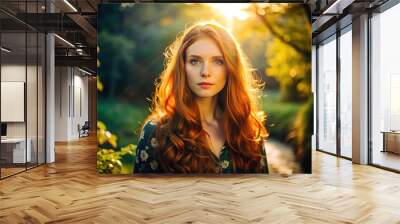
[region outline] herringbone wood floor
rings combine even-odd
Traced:
[[[213,177],[187,177],[157,176],[144,177],[120,176],[100,176],[95,173],[96,145],[94,137],[67,144],[58,144],[56,148],[56,163],[40,167],[7,179],[0,181],[0,223],[173,223],[382,223],[400,223],[400,175],[368,166],[353,165],[351,162],[318,152],[313,152],[313,175],[293,175],[287,178],[274,175],[267,176],[257,175]]]

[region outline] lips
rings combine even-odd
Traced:
[[[213,84],[214,86],[214,84],[207,82],[201,82],[197,84],[199,85],[199,86],[204,89],[210,88]]]

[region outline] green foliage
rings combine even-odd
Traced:
[[[294,136],[297,144],[297,148],[296,153],[297,158],[300,162],[304,172],[311,173],[311,141],[310,136],[312,135],[313,121],[313,98],[310,96],[306,103],[301,107],[296,116],[296,119],[294,123],[294,127],[293,131],[291,135]]]
[[[136,145],[129,144],[121,148],[117,148],[117,136],[111,133],[107,130],[106,126],[103,122],[99,121],[97,123],[98,151],[97,149],[97,172],[101,174],[127,174],[133,172],[133,165],[136,154]]]
[[[114,149],[104,149],[100,148],[97,153],[97,172],[101,174],[128,174],[133,172],[133,166],[135,155],[136,150],[136,146],[132,144],[124,147],[119,151],[115,151]]]
[[[266,72],[269,76],[273,76],[279,81],[281,96],[284,100],[295,101],[306,100],[311,93],[311,24],[306,5],[298,4],[270,4],[263,7],[256,7],[255,12],[261,23],[268,28],[269,32],[273,37],[268,45],[266,49],[266,53],[268,65]]]
[[[269,4],[262,7],[254,6],[254,13],[268,30],[273,37],[268,45],[266,49],[266,53],[268,65],[266,69],[267,74],[276,78],[279,82],[281,97],[282,100],[296,102],[307,101],[296,114],[286,119],[290,121],[291,125],[284,125],[285,128],[289,127],[288,132],[287,139],[295,144],[297,158],[301,163],[302,168],[307,174],[311,172],[311,150],[312,116],[311,72],[311,30],[310,11],[307,5],[303,4]],[[282,114],[276,114],[282,117],[284,113],[282,110]],[[275,129],[271,126],[271,133]],[[274,116],[274,112],[272,112],[270,117]]]
[[[261,104],[263,111],[267,113],[267,118],[266,127],[270,134],[271,138],[277,139],[283,142],[288,142],[289,140],[287,136],[293,128],[293,124],[295,120],[295,115],[300,108],[302,104],[298,103],[282,101],[278,91],[267,91],[267,93],[262,96]]]
[[[311,93],[311,66],[310,62],[306,59],[300,54],[294,50],[288,47],[278,39],[274,39],[271,44],[267,50],[267,56],[269,59],[270,66],[267,69],[267,73],[272,76],[276,78],[279,82],[281,92],[281,96],[283,100],[294,101],[302,101],[308,97]]]
[[[98,105],[98,115],[103,121],[107,122],[108,128],[110,130],[118,136],[118,140],[121,145],[133,144],[137,144],[138,135],[137,135],[142,121],[146,118],[149,113],[149,106],[144,103],[137,103],[135,104],[128,102],[100,98]]]
[[[106,127],[104,123],[100,121],[97,121],[97,136],[98,144],[101,145],[109,145],[114,148],[118,147],[117,146],[117,136],[108,131],[107,131]]]
[[[97,153],[97,172],[100,174],[105,174],[120,173],[120,172],[122,168],[122,164],[120,160],[120,155],[117,153],[112,149],[99,149]]]
[[[278,91],[272,91],[262,97],[262,107],[265,112],[267,112],[267,124],[266,126],[270,134],[270,138],[278,139],[283,142],[289,143],[295,147],[296,158],[300,163],[303,172],[311,173],[311,138],[313,123],[313,100],[311,96],[305,103],[298,103],[283,101],[281,99]]]

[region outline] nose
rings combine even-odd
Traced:
[[[208,78],[206,77],[210,77],[210,70],[209,66],[210,67],[208,62],[205,62],[203,65],[201,72],[201,77]]]

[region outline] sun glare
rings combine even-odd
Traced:
[[[242,10],[248,7],[249,7],[249,3],[207,3],[212,7],[216,10],[216,11],[220,13],[228,19],[231,20],[234,18],[236,18],[240,20],[244,20],[248,18],[250,16],[249,15],[246,11]]]

